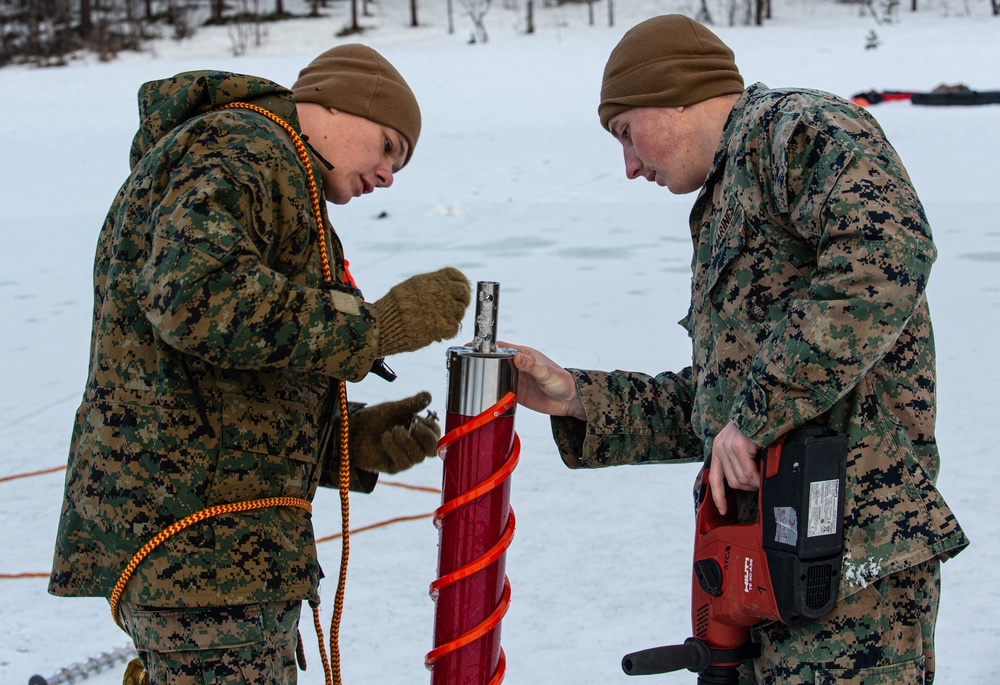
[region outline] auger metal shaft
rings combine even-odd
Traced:
[[[118,663],[123,663],[137,656],[134,646],[130,644],[115,649],[110,652],[104,652],[97,656],[78,663],[71,664],[47,678],[36,674],[30,678],[28,685],[61,685],[78,682],[109,668]]]

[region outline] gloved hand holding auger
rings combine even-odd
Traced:
[[[458,332],[462,317],[470,301],[470,286],[465,276],[458,270],[452,267],[446,267],[437,271],[414,276],[396,285],[384,296],[373,304],[379,335],[377,356],[382,357],[419,349],[431,343],[455,336]]]
[[[431,403],[431,394],[425,391],[405,399],[376,404],[360,408],[351,414],[349,420],[349,447],[352,463],[366,472],[396,474],[413,466],[436,453],[437,442],[441,435],[441,429],[434,412],[424,417],[417,414]]]

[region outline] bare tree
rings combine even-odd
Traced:
[[[358,17],[358,0],[351,0],[351,23],[349,28],[351,32],[360,32],[361,30]]]
[[[263,41],[263,36],[260,18],[260,0],[239,0],[237,12],[227,23],[227,30],[231,41],[233,56],[241,56],[247,52],[251,39],[253,39],[254,45],[259,47]]]
[[[492,0],[459,0],[469,16],[473,24],[474,32],[470,42],[480,42],[484,43],[488,41],[488,36],[484,22],[484,17],[490,8]]]
[[[745,25],[751,24],[753,15],[752,4],[752,0],[729,0],[727,17],[729,26],[733,26],[739,23]]]
[[[90,0],[80,0],[79,20],[78,29],[81,40],[86,41],[90,39],[93,28],[93,20]]]
[[[866,11],[870,14],[877,25],[893,24],[896,19],[896,9],[899,4],[899,0],[879,0],[876,4],[876,0],[860,0],[858,3],[862,16]]]
[[[714,23],[711,13],[708,6],[707,0],[701,0],[699,9],[696,15],[695,19],[701,23],[710,25]]]

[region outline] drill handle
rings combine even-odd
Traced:
[[[622,660],[622,670],[629,675],[646,675],[666,673],[686,669],[695,672],[700,672],[709,666],[712,660],[711,652],[705,643],[692,637],[685,640],[684,644],[657,647],[639,651],[626,655]]]
[[[740,662],[757,657],[759,653],[759,644],[748,642],[734,649],[712,649],[703,641],[694,637],[688,637],[682,645],[663,646],[639,651],[626,655],[622,660],[622,669],[628,675],[649,675],[666,673],[685,669],[700,674],[712,668],[723,669],[737,666]]]

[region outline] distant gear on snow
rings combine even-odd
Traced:
[[[903,100],[909,100],[912,104],[923,105],[960,105],[964,106],[971,105],[1000,104],[1000,91],[975,91],[963,84],[949,85],[941,84],[929,92],[895,91],[877,91],[873,90],[852,95],[851,101],[861,106],[866,107],[883,102]]]

